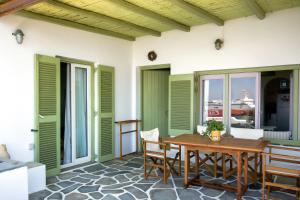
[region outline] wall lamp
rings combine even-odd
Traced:
[[[22,44],[23,43],[24,35],[23,31],[21,29],[17,29],[14,33],[11,34],[14,35],[18,44]]]
[[[220,39],[216,39],[218,40],[215,40],[215,46],[216,50],[220,50],[222,47],[224,43],[224,41]]]

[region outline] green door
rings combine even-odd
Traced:
[[[193,108],[194,102],[194,78],[192,74],[190,75],[174,75],[169,77],[169,135],[177,135],[187,133],[194,133],[194,112]]]
[[[35,153],[35,160],[46,165],[47,176],[52,176],[58,174],[60,171],[60,60],[56,58],[47,56],[40,55],[36,55],[35,58],[35,126],[37,130],[35,137],[36,150]]]
[[[114,148],[115,148],[114,144],[115,140],[114,127],[115,116],[114,115],[115,110],[114,87],[114,68],[106,66],[98,66],[98,83],[97,83],[99,91],[98,92],[98,103],[99,101],[98,108],[99,108],[98,125],[99,129],[98,134],[99,143],[98,141],[98,149],[99,161],[101,162],[114,159]]]
[[[143,117],[142,115],[143,123],[143,130],[150,130],[155,128],[159,128],[160,134],[162,136],[167,136],[168,134],[168,84],[168,80],[170,73],[170,69],[161,69],[157,70],[144,70],[142,75],[143,81],[143,98],[142,96],[143,102]]]

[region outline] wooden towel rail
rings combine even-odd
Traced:
[[[117,121],[114,123],[119,124],[120,128],[120,160],[124,159],[123,158],[122,147],[122,135],[125,134],[135,132],[136,134],[136,152],[138,152],[138,131],[139,131],[138,127],[138,123],[142,121],[137,119],[135,120],[129,120]],[[125,131],[124,132],[122,126],[128,124],[132,124],[134,123],[135,125],[135,130]]]

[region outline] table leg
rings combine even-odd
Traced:
[[[122,123],[120,123],[120,160],[124,159],[122,157]]]
[[[184,186],[187,187],[188,187],[189,183],[188,177],[189,178],[190,162],[190,157],[189,152],[187,148],[187,146],[185,146],[185,160],[184,169],[185,167],[184,172]]]
[[[196,150],[195,153],[195,172],[198,179],[199,176],[199,150]]]
[[[244,158],[244,184],[245,190],[242,192],[246,192],[248,188],[248,153],[244,154],[247,156]]]
[[[241,177],[242,167],[241,152],[237,152],[237,200],[240,200],[242,195],[242,188]]]

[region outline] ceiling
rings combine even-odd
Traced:
[[[300,0],[206,0],[49,0],[40,2],[25,8],[23,11],[19,11],[17,14],[36,19],[41,20],[98,33],[121,38],[128,40],[135,40],[135,38],[147,35],[160,36],[162,32],[177,29],[183,31],[189,31],[190,27],[210,23],[214,23],[219,26],[222,26],[226,20],[245,17],[255,15],[262,21],[265,17],[265,13],[300,6]]]

